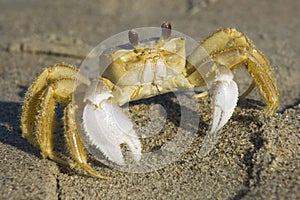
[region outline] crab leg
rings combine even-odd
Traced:
[[[74,105],[70,104],[65,108],[64,115],[64,123],[66,134],[66,136],[67,142],[70,148],[70,151],[72,155],[75,160],[81,167],[92,175],[96,177],[104,179],[108,179],[108,177],[102,176],[103,175],[97,173],[87,162],[87,155],[85,149],[81,140],[78,133],[77,128],[75,121],[75,110]]]
[[[216,54],[213,52],[217,52],[223,49],[235,46],[236,47],[240,46],[248,47],[254,49],[254,47],[247,36],[243,33],[233,28],[225,28],[217,31],[209,36],[203,41],[202,41],[200,46],[205,49],[209,55],[211,55]],[[239,96],[240,100],[246,97],[255,87],[255,83],[254,80],[244,93]]]
[[[42,155],[64,165],[69,165],[67,162],[56,156],[53,152],[53,126],[55,115],[56,100],[65,104],[70,103],[71,94],[74,90],[74,85],[78,70],[70,65],[58,64],[47,68],[36,78],[34,82],[29,88],[27,93],[26,93],[21,120],[22,124],[22,134],[30,143],[41,150]],[[35,123],[36,120],[36,140],[34,139],[33,134]],[[83,81],[89,81],[83,77],[78,78]]]
[[[230,47],[236,47],[241,46],[254,48],[247,36],[243,33],[235,29],[229,28],[225,28],[217,31],[213,33],[201,42],[200,44],[193,52],[188,58],[188,60],[192,63],[188,63],[187,66],[188,70],[191,70],[187,73],[190,74],[189,78],[191,82],[196,81],[194,80],[198,81],[194,84],[201,85],[205,84],[204,80],[202,79],[197,79],[198,74],[197,70],[198,69],[193,66],[200,66],[205,62],[211,59],[211,56],[217,54],[215,53],[219,51]],[[230,68],[232,67],[228,66],[226,66]],[[192,66],[189,65],[192,64]]]
[[[78,73],[77,69],[69,65],[61,64],[57,64],[47,68],[38,76],[30,87],[29,87],[25,97],[24,106],[23,104],[22,111],[21,123],[22,133],[23,137],[25,138],[33,145],[37,148],[40,147],[34,139],[32,134],[34,129],[35,121],[35,117],[37,113],[39,106],[42,101],[41,93],[47,88],[48,84],[57,79],[62,79],[67,78],[76,79]],[[89,81],[84,79],[84,77],[80,77],[80,80],[85,81]]]
[[[64,165],[68,165],[68,163],[55,155],[53,152],[53,124],[55,116],[55,97],[58,93],[62,93],[66,96],[60,96],[61,99],[67,99],[70,94],[65,88],[63,92],[59,91],[63,88],[60,88],[58,83],[61,81],[59,81],[47,87],[44,91],[41,96],[42,101],[41,102],[40,109],[41,109],[37,116],[36,135],[37,139],[41,152],[44,157],[47,157],[59,163]],[[75,81],[71,80],[62,80],[65,82],[67,81],[72,83]]]
[[[228,66],[231,70],[243,64],[245,64],[248,70],[265,101],[267,105],[265,111],[267,114],[272,115],[275,113],[278,106],[279,100],[279,95],[278,90],[273,72],[269,64],[269,63],[261,52],[251,48],[241,47],[233,47],[217,53],[213,56],[213,60],[218,63]]]
[[[276,83],[272,70],[268,61],[260,51],[254,49],[254,45],[250,41],[245,34],[235,29],[230,28],[226,28],[217,31],[205,39],[195,50],[189,57],[188,70],[195,70],[189,72],[190,76],[188,77],[191,83],[195,85],[201,85],[205,84],[205,78],[199,78],[199,72],[193,67],[189,67],[190,64],[199,67],[208,60],[211,59],[219,64],[223,64],[232,70],[241,65],[245,65],[247,68],[253,79],[253,83],[249,87],[241,96],[243,98],[253,90],[254,83],[259,88],[260,92],[264,98],[267,105],[265,110],[267,114],[273,115],[278,107],[279,99],[278,89]]]
[[[46,88],[47,84],[47,81],[46,81],[48,73],[49,72],[45,71],[38,76],[33,83],[29,88],[26,94],[24,103],[22,109],[21,125],[23,137],[27,139],[31,144],[37,148],[39,148],[39,145],[38,145],[36,140],[34,140],[33,135],[33,131],[35,123],[35,117],[37,113],[37,111],[39,107],[38,106],[41,102],[41,98],[40,98],[42,91]]]
[[[243,33],[233,28],[225,28],[217,31],[213,33],[204,40],[202,41],[200,46],[206,50],[208,54],[212,55],[211,54],[216,51],[230,47],[234,47],[241,46],[254,48],[253,44],[252,44],[247,36]]]

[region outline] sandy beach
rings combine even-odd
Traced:
[[[0,199],[178,199],[300,199],[300,59],[296,56],[300,54],[300,1],[294,0],[255,1],[213,0],[135,1],[131,0],[111,1],[64,1],[53,0],[42,1],[0,0],[0,7]],[[36,76],[47,66],[63,62],[78,66],[93,47],[112,35],[137,27],[158,27],[164,21],[171,21],[172,28],[200,41],[218,29],[228,27],[235,28],[245,33],[255,45],[268,58],[275,73],[280,95],[280,103],[275,116],[269,116],[263,112],[264,104],[257,89],[238,104],[232,117],[222,130],[219,140],[211,152],[205,157],[198,157],[210,120],[209,99],[200,100],[199,127],[196,127],[196,134],[192,143],[178,159],[155,171],[144,173],[129,173],[116,170],[102,164],[90,155],[89,162],[93,168],[111,179],[105,180],[92,177],[79,167],[71,168],[63,166],[41,156],[39,151],[23,138],[20,126],[21,111],[25,93]],[[158,148],[167,141],[164,136],[174,134],[180,120],[180,109],[176,103],[176,96],[168,94],[130,104],[133,122],[142,124],[149,119],[148,112],[152,105],[161,105],[166,109],[168,116],[161,135],[147,141],[143,151]],[[71,160],[59,123],[54,135],[55,149],[59,155]],[[250,84],[241,71],[240,85]],[[182,94],[188,104],[188,97]]]

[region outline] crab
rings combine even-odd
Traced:
[[[171,37],[171,24],[166,22],[161,25],[161,36],[153,41],[141,42],[137,31],[131,29],[128,33],[128,40],[132,48],[113,51],[108,54],[111,63],[105,72],[99,77],[92,80],[81,73],[78,68],[67,64],[57,64],[47,67],[34,81],[27,91],[22,109],[21,125],[23,137],[27,139],[31,144],[40,150],[42,155],[49,158],[58,163],[66,165],[73,166],[70,161],[64,160],[55,154],[53,148],[53,136],[55,116],[55,108],[58,102],[65,105],[63,120],[66,140],[75,163],[92,175],[101,178],[107,178],[93,169],[88,162],[87,148],[81,136],[76,117],[76,112],[81,112],[81,124],[85,135],[97,149],[101,151],[107,159],[120,165],[125,164],[120,145],[124,143],[128,146],[134,160],[138,163],[142,156],[142,148],[140,139],[133,128],[133,124],[119,107],[128,102],[151,97],[169,92],[187,89],[191,89],[207,85],[209,90],[195,96],[199,99],[211,93],[213,113],[212,122],[207,134],[215,134],[225,125],[232,115],[237,104],[238,98],[243,98],[249,94],[256,85],[266,104],[265,112],[270,115],[275,114],[279,99],[278,90],[273,72],[268,61],[261,51],[255,49],[253,45],[245,34],[233,28],[227,28],[218,30],[202,41],[196,49],[187,57],[185,50],[185,39],[180,37]],[[239,97],[237,84],[235,83],[232,71],[241,66],[245,66],[253,80],[248,89]],[[94,89],[86,89],[83,101],[84,107],[80,110],[71,97],[75,92],[78,81]]]

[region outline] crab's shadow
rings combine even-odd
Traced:
[[[21,103],[13,102],[6,102],[0,101],[0,114],[1,112],[0,119],[0,141],[1,143],[10,145],[22,151],[38,156],[40,156],[40,152],[27,142],[27,140],[22,137],[22,135],[20,125],[20,116],[22,104]]]
[[[196,132],[198,135],[201,131],[199,133],[198,127],[205,127],[209,125],[203,121],[201,116],[198,111],[199,107],[197,105],[193,108],[187,103],[183,102],[179,103],[177,99],[179,95],[183,96],[187,99],[188,98],[192,98],[192,96],[183,92],[177,94],[170,92],[172,93],[168,93],[141,100],[130,102],[130,106],[141,105],[158,105],[162,106],[166,114],[164,118],[176,127],[179,128],[179,127],[186,131],[191,132]],[[144,111],[145,114],[148,111]],[[160,115],[155,117],[161,117]],[[148,114],[151,115],[150,111]]]

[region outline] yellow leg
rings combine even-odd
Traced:
[[[254,49],[254,45],[250,41],[245,34],[235,29],[226,28],[215,32],[204,40],[201,43],[188,58],[187,68],[189,76],[188,78],[191,83],[200,86],[205,84],[203,79],[195,67],[200,67],[205,62],[212,60],[219,64],[222,64],[228,67],[232,70],[241,65],[245,65],[252,77],[254,82],[250,86],[241,96],[242,99],[248,94],[249,94],[254,87],[254,83],[259,89],[267,105],[265,112],[271,115],[275,113],[279,103],[279,94],[274,75],[269,63],[263,54],[259,51]],[[192,62],[194,66],[190,66]]]
[[[87,162],[87,156],[85,150],[85,149],[80,138],[78,134],[76,125],[75,120],[75,110],[72,104],[70,103],[65,109],[64,116],[64,120],[66,136],[69,147],[72,155],[75,160],[78,164],[80,166],[86,171],[92,175],[96,177],[104,179],[108,179],[108,177],[106,177],[96,172]]]
[[[42,100],[40,96],[42,92],[46,89],[49,83],[51,84],[51,82],[60,79],[69,78],[73,79],[80,78],[84,82],[89,81],[83,78],[85,77],[78,75],[78,71],[76,68],[69,65],[61,64],[57,64],[47,68],[37,77],[29,88],[25,96],[25,100],[22,109],[21,125],[23,138],[25,138],[33,145],[37,148],[39,148],[36,140],[34,139],[33,134],[35,123],[35,116],[37,115],[38,107]]]
[[[247,36],[243,33],[235,29],[231,28],[225,28],[217,31],[213,33],[201,42],[200,44],[193,52],[188,58],[188,61],[191,61],[192,63],[187,62],[187,73],[189,74],[188,78],[190,83],[199,86],[205,85],[205,82],[197,70],[197,67],[201,67],[202,64],[212,59],[212,57],[219,52],[228,48],[237,47],[241,47],[254,48]]]
[[[253,44],[252,44],[247,36],[243,33],[235,29],[231,28],[225,28],[217,31],[209,36],[203,41],[201,42],[201,46],[211,55],[217,54],[219,52],[223,50],[226,50],[226,48],[239,47],[254,48]],[[244,98],[253,90],[255,86],[255,82],[253,81],[246,91],[239,97],[240,100]]]
[[[39,146],[37,142],[33,137],[33,132],[35,124],[35,119],[39,106],[41,102],[41,97],[40,97],[43,91],[46,87],[47,85],[46,81],[48,73],[45,69],[39,76],[38,76],[30,87],[29,87],[27,92],[25,96],[25,100],[22,109],[21,125],[23,137],[27,139],[31,144],[37,148],[39,148]]]
[[[253,45],[245,34],[235,29],[231,28],[225,28],[217,31],[213,33],[201,42],[201,47],[205,49],[209,55],[216,51],[217,51],[231,47],[236,47],[241,46],[254,48],[254,46]]]
[[[267,105],[265,110],[267,114],[273,115],[275,113],[279,103],[279,94],[275,79],[274,74],[268,62],[265,57],[261,52],[251,48],[251,47],[233,47],[214,53],[212,56],[214,61],[219,64],[222,64],[229,67],[232,70],[237,67],[244,64],[247,68],[254,81],[265,101]],[[242,96],[244,97],[246,93],[247,93],[254,87],[250,85],[249,89]]]
[[[65,165],[70,165],[65,161],[55,155],[53,151],[53,124],[55,116],[55,100],[53,97],[54,93],[54,89],[51,87],[49,87],[42,93],[41,98],[41,103],[40,107],[41,109],[38,114],[37,116],[36,135],[37,139],[42,155],[51,159],[58,163]]]
[[[279,103],[279,93],[276,82],[274,74],[268,62],[262,52],[256,50],[250,49],[249,54],[247,62],[247,68],[252,77],[260,91],[260,92],[265,100],[267,106],[265,109],[266,113],[271,115],[275,114],[277,108]]]
[[[55,102],[58,100],[64,103],[69,103],[70,99],[70,95],[73,91],[74,87],[75,79],[79,78],[83,82],[88,83],[89,80],[81,75],[78,75],[78,71],[76,68],[69,65],[57,64],[47,68],[35,79],[33,83],[28,89],[22,110],[21,125],[23,137],[27,139],[30,143],[41,150],[42,155],[64,165],[68,165],[68,163],[54,155],[53,150],[53,145],[52,136],[55,107]],[[33,132],[36,131],[36,138],[35,139]],[[34,129],[36,123],[36,130]]]
[[[76,81],[80,81],[88,85],[90,83],[89,79],[78,73],[77,69],[69,65],[57,64],[58,65],[51,66],[45,69],[35,80],[28,90],[25,97],[25,101],[23,106],[22,119],[21,118],[23,136],[28,139],[31,144],[40,149],[43,156],[51,159],[58,163],[66,165],[70,165],[69,163],[56,156],[53,151],[53,125],[55,117],[55,110],[56,102],[59,102],[71,106],[71,95],[74,91]],[[87,163],[87,157],[82,143],[78,135],[74,119],[73,110],[66,108],[65,125],[67,141],[69,145],[73,156],[78,164],[91,174],[100,178],[107,178],[94,171]],[[36,141],[33,132],[35,127],[36,123]]]

